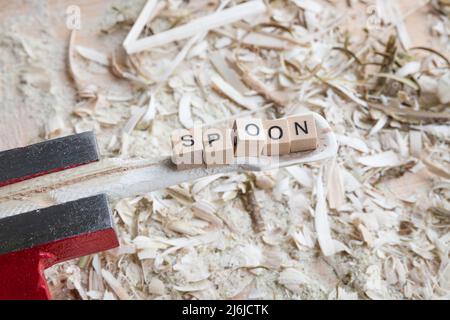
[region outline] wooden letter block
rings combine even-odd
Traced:
[[[275,120],[267,120],[263,121],[264,131],[265,129],[267,139],[263,154],[268,156],[290,154],[290,139],[288,123],[287,119],[277,119]]]
[[[316,125],[313,114],[306,114],[302,115],[288,117],[288,122],[291,145],[290,150],[291,153],[316,149],[318,144],[318,137],[317,132]]]
[[[235,120],[234,127],[233,125],[234,133],[235,153],[236,157],[258,157],[260,156],[265,145],[266,137],[263,125],[262,120],[257,118],[244,118]]]
[[[204,150],[203,154],[204,158],[204,162],[206,163],[207,167],[215,167],[219,166],[233,163],[234,157],[234,152],[232,138],[232,129],[223,129],[211,128],[206,130],[203,134],[203,142]]]
[[[172,156],[172,161],[176,164],[178,169],[182,170],[185,169],[189,169],[203,166],[203,153],[202,130],[201,128],[194,128],[190,130],[181,129],[177,130],[172,133],[171,139],[173,151]]]

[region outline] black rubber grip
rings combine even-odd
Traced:
[[[0,187],[50,173],[64,170],[97,161],[100,159],[96,138],[94,132],[85,132],[83,133],[69,136],[46,141],[25,147],[8,150],[0,152]]]
[[[0,255],[23,250],[69,238],[108,229],[114,228],[114,223],[112,219],[111,212],[106,195],[101,194],[99,195],[90,197],[50,207],[0,219]]]

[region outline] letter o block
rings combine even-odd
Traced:
[[[179,170],[195,168],[203,166],[203,153],[202,130],[201,128],[194,128],[190,130],[181,129],[175,130],[172,134],[171,139],[173,152],[172,155],[172,160]]]
[[[263,124],[261,119],[253,118],[236,119],[233,127],[234,133],[235,153],[236,157],[259,157],[262,153],[266,140],[266,135],[264,129]]]
[[[211,128],[204,131],[203,135],[203,139],[204,153],[203,151],[204,161],[208,168],[215,167],[228,164],[232,164],[234,160],[234,152],[232,138],[232,129],[225,129]]]
[[[290,154],[290,139],[288,123],[287,119],[277,119],[275,120],[267,120],[263,121],[264,129],[266,133],[266,139],[267,139],[263,154],[268,156]]]
[[[318,144],[318,137],[317,132],[316,125],[313,114],[307,114],[303,115],[293,116],[287,118],[289,127],[289,131],[291,142],[290,153],[312,150],[316,149]]]

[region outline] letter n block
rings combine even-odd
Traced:
[[[234,160],[234,149],[232,139],[232,129],[225,129],[211,128],[204,131],[203,136],[203,140],[204,150],[203,154],[204,158],[204,162],[206,163],[207,167],[215,167],[228,164],[232,164]]]
[[[277,119],[275,120],[267,120],[263,121],[264,129],[266,133],[266,139],[267,139],[263,154],[268,156],[290,154],[290,139],[288,123],[287,119]]]
[[[171,139],[173,152],[172,155],[172,160],[179,170],[195,168],[203,166],[203,153],[202,130],[201,128],[194,128],[190,130],[181,129],[175,130],[172,134]]]
[[[288,117],[289,132],[290,136],[291,144],[290,151],[291,153],[312,150],[316,149],[318,144],[318,137],[317,132],[316,125],[313,114],[306,114],[302,115]]]
[[[244,118],[235,120],[234,127],[233,125],[234,135],[235,153],[236,157],[259,157],[262,153],[266,140],[266,136],[263,125],[262,120],[257,118]]]

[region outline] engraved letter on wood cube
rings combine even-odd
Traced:
[[[290,154],[290,141],[288,123],[287,119],[277,119],[275,120],[267,120],[263,121],[264,129],[266,133],[266,137],[267,139],[263,154],[268,156]]]
[[[317,132],[316,125],[313,114],[303,114],[305,115],[292,116],[288,118],[289,131],[291,143],[290,151],[291,153],[316,149],[318,144],[318,137]]]
[[[171,139],[173,151],[172,156],[172,160],[179,170],[201,167],[203,164],[203,153],[202,130],[201,128],[195,128],[188,130],[183,129],[175,130],[172,134]]]
[[[262,120],[257,118],[243,118],[235,120],[233,128],[234,132],[234,136],[235,152],[236,157],[258,157],[260,156],[265,145],[266,137],[263,125]]]
[[[232,138],[232,129],[225,129],[211,128],[206,130],[203,134],[204,156],[204,161],[208,167],[215,167],[219,166],[233,163],[234,157],[234,152]]]

